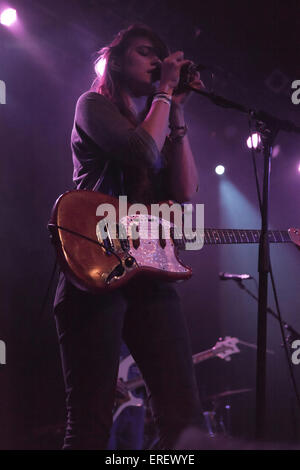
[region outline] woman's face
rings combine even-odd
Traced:
[[[124,56],[122,63],[122,68],[121,70],[127,87],[136,95],[148,95],[155,92],[153,72],[161,62],[151,41],[145,37],[139,37],[133,39]]]

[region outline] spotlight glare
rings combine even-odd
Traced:
[[[298,165],[298,171],[300,174],[300,162]]]
[[[101,77],[103,75],[105,68],[106,64],[106,60],[105,58],[101,58],[96,62],[95,67],[95,71],[98,77]]]
[[[7,8],[1,13],[0,18],[0,22],[1,24],[6,26],[10,26],[16,21],[17,17],[17,13],[15,9],[11,8]]]
[[[252,135],[248,137],[247,141],[247,145],[249,149],[254,148],[254,149],[258,148],[259,144],[261,143],[261,139],[260,134],[256,133],[253,133]]]
[[[224,174],[225,170],[225,167],[222,165],[218,165],[215,169],[216,174],[220,175]]]
[[[279,155],[281,148],[279,144],[278,144],[274,146],[273,149],[272,153],[272,157],[275,158]]]

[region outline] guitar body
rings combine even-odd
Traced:
[[[119,199],[96,192],[84,190],[68,191],[58,198],[53,208],[48,226],[57,252],[60,265],[67,278],[80,289],[89,292],[98,293],[120,287],[134,277],[145,276],[157,277],[162,280],[171,281],[185,280],[191,277],[192,271],[179,260],[172,237],[168,237],[163,245],[158,238],[150,239],[150,223],[151,215],[142,217],[149,219],[149,237],[145,239],[142,235],[138,240],[132,240],[130,231],[133,224],[138,224],[139,214],[131,216],[126,215],[126,220],[128,232],[121,242],[117,234],[114,238],[109,237],[109,245],[110,251],[104,243],[99,227],[102,219],[106,217],[107,213],[101,216],[96,215],[97,209],[102,204],[109,204],[114,207],[116,215],[116,221],[119,222]],[[159,219],[163,225],[170,224],[166,221]]]
[[[176,226],[168,220],[152,215],[150,207],[143,206],[147,213],[143,213],[140,209],[133,210],[134,205],[130,205],[126,203],[121,204],[119,199],[96,192],[84,190],[68,191],[58,198],[53,208],[48,226],[58,254],[58,259],[62,269],[68,279],[81,290],[98,293],[120,287],[134,277],[147,276],[167,281],[177,281],[189,279],[192,274],[191,268],[182,263],[178,256],[178,248],[184,248],[184,236],[181,241],[176,233]],[[204,244],[258,243],[260,238],[260,230],[221,229],[204,229]],[[276,243],[291,242],[300,247],[300,229],[291,228],[287,231],[272,230],[268,232],[269,242]],[[113,212],[114,218],[108,217]]]

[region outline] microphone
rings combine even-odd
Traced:
[[[182,93],[188,89],[189,84],[192,80],[192,76],[198,71],[202,71],[207,69],[209,68],[202,64],[195,65],[197,64],[191,63],[183,66],[180,71],[180,77],[179,82],[177,86],[174,90],[174,95]]]
[[[191,75],[196,73],[197,71],[210,70],[211,70],[209,67],[203,64],[199,64],[189,63],[191,64],[186,64],[181,68],[180,73],[180,77],[179,82],[177,86],[174,90],[174,94],[178,94],[181,93],[186,90],[186,88],[191,81]],[[152,78],[154,82],[160,80],[161,74],[161,65],[159,64],[152,73]]]
[[[220,280],[233,280],[241,282],[241,281],[249,279],[253,279],[253,277],[251,275],[247,274],[234,274],[226,272],[220,272],[219,275]]]

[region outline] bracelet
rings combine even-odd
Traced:
[[[154,97],[159,95],[163,95],[170,99],[172,98],[172,92],[171,94],[167,92],[163,91],[158,91],[154,93],[153,94],[152,96]]]
[[[158,101],[160,101],[164,102],[170,106],[171,106],[171,99],[164,95],[156,95],[153,100],[152,103],[152,104]]]
[[[171,103],[172,99],[171,96],[166,93],[159,93],[161,92],[155,94],[153,99],[161,98],[161,97],[166,99],[170,101]]]

